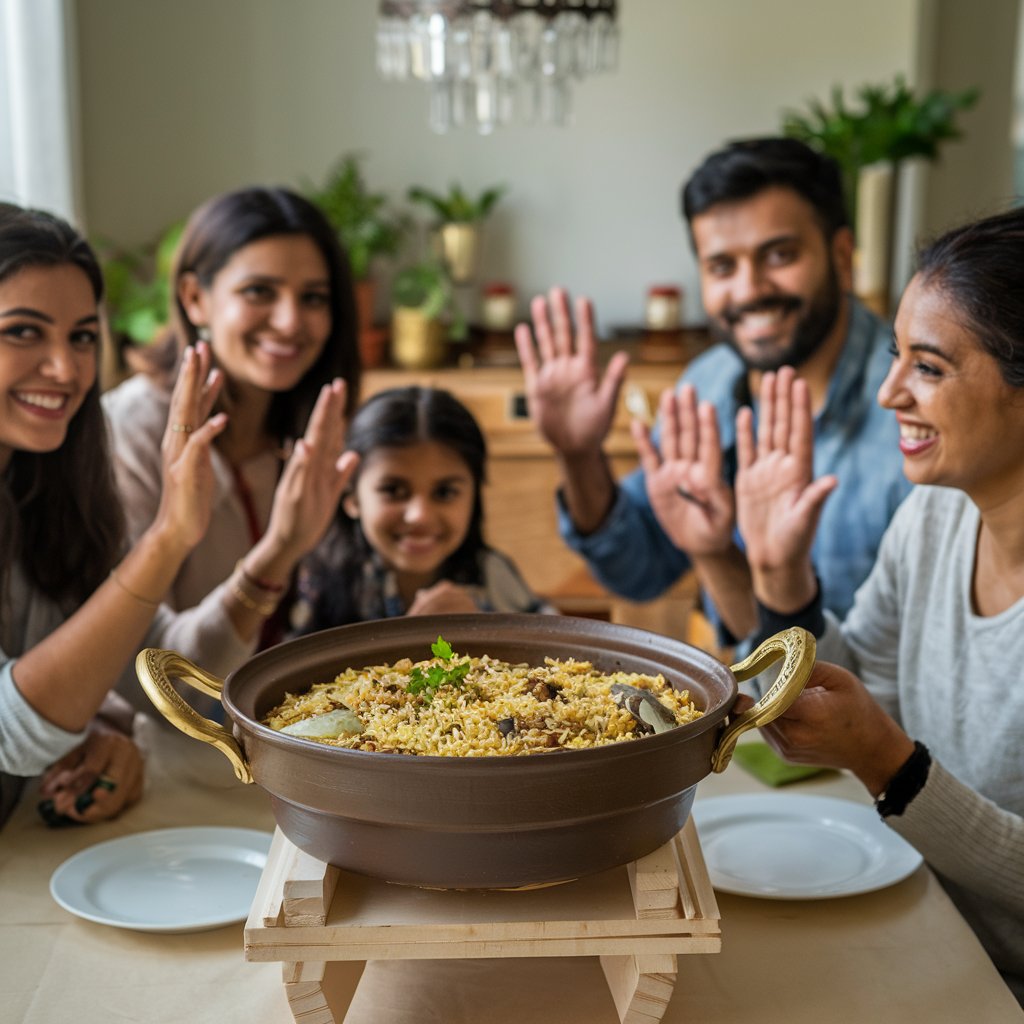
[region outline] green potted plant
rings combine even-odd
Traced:
[[[403,268],[396,274],[393,284],[392,356],[396,364],[409,369],[424,369],[436,367],[444,362],[447,341],[465,337],[465,323],[455,304],[451,280],[444,266],[436,260],[425,260]]]
[[[471,196],[457,183],[453,183],[445,194],[417,186],[411,187],[407,193],[409,201],[426,206],[435,216],[435,245],[439,258],[444,261],[454,282],[463,283],[472,279],[475,273],[479,242],[479,226],[506,191],[505,186],[496,186],[486,189],[476,197]]]
[[[372,261],[378,257],[393,256],[397,253],[408,226],[406,218],[392,210],[385,194],[370,191],[363,177],[360,154],[345,154],[332,166],[321,186],[306,186],[307,195],[323,212],[334,228],[348,255],[355,284],[361,351],[364,366],[372,367],[383,364],[387,337],[386,331],[373,326],[375,286],[370,274]]]
[[[854,109],[847,104],[841,86],[833,87],[831,108],[817,100],[809,100],[807,112],[788,111],[783,114],[783,132],[833,157],[840,165],[851,222],[855,225],[858,176],[862,168],[884,161],[899,165],[902,160],[915,157],[936,161],[942,143],[962,137],[956,121],[957,112],[971,108],[978,100],[979,92],[975,87],[956,92],[933,90],[917,98],[901,76],[897,76],[892,85],[864,85],[855,92],[860,108]]]
[[[170,282],[174,255],[184,228],[184,220],[171,225],[155,242],[133,248],[119,247],[106,240],[98,242],[96,247],[101,256],[105,284],[106,304],[111,334],[115,344],[118,363],[116,373],[121,374],[134,367],[133,350],[151,344],[168,322],[170,298]]]
[[[783,132],[833,157],[840,166],[849,218],[856,235],[855,292],[880,315],[889,316],[891,279],[899,197],[900,165],[909,157],[936,161],[942,143],[962,136],[956,121],[957,114],[975,105],[980,92],[972,88],[953,93],[935,89],[917,98],[900,75],[891,84],[865,85],[856,90],[857,106],[848,105],[840,87],[833,88],[830,107],[816,100],[809,101],[807,112],[787,111],[783,118]]]

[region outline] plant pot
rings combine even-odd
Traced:
[[[406,369],[433,369],[443,364],[447,353],[447,334],[444,324],[435,319],[428,319],[418,308],[396,307],[393,312],[392,329],[392,358],[396,365]]]
[[[472,223],[452,222],[440,226],[436,231],[434,239],[438,257],[444,262],[454,283],[459,284],[469,282],[475,277],[480,234],[478,225]]]
[[[387,329],[373,326],[373,321],[376,287],[372,278],[363,278],[355,281],[353,285],[357,319],[358,341],[361,363],[364,369],[378,368],[386,364],[387,358]]]

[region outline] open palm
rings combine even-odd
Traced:
[[[576,301],[577,330],[574,337],[567,295],[563,289],[554,288],[548,301],[540,295],[530,303],[534,332],[525,323],[518,326],[514,337],[524,374],[529,412],[540,434],[561,454],[570,456],[599,449],[610,429],[627,362],[626,354],[619,352],[613,356],[603,376],[598,371],[596,342],[594,337],[592,308],[589,300],[581,298]]]
[[[806,568],[823,502],[838,483],[832,476],[813,479],[813,422],[806,383],[796,379],[791,368],[785,367],[777,374],[767,373],[762,381],[760,419],[755,443],[751,409],[742,409],[737,418],[738,471],[736,481],[737,521],[746,546],[747,559],[753,571],[773,572]]]
[[[732,490],[722,478],[722,453],[715,410],[710,403],[697,404],[696,393],[691,385],[684,385],[678,394],[667,388],[658,404],[661,423],[661,450],[656,449],[645,425],[634,419],[631,426],[645,480],[649,501],[662,528],[675,545],[693,558],[723,552],[731,546],[734,523],[734,502]]]

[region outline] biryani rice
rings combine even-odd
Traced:
[[[636,718],[612,699],[611,686],[617,682],[650,691],[683,725],[701,716],[686,691],[677,691],[660,675],[651,676],[625,672],[599,673],[590,662],[547,658],[543,666],[514,665],[484,656],[467,659],[456,655],[449,663],[432,659],[414,664],[409,658],[392,664],[343,671],[331,682],[315,684],[308,692],[287,697],[262,720],[274,730],[346,706],[361,718],[364,732],[316,741],[339,747],[406,754],[463,757],[525,754],[594,747],[633,739],[639,735]],[[412,670],[466,662],[471,666],[461,686],[443,685],[432,695],[407,692]]]

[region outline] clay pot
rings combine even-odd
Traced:
[[[604,870],[647,854],[669,840],[685,823],[699,779],[727,765],[739,733],[780,715],[801,690],[813,664],[814,639],[795,628],[768,641],[732,671],[706,653],[674,639],[630,627],[555,615],[481,615],[401,617],[338,628],[287,642],[253,657],[221,683],[173,652],[146,650],[136,660],[140,681],[155,704],[179,729],[222,749],[243,781],[254,781],[270,792],[277,824],[296,846],[322,861],[390,881],[444,888],[509,888],[561,881]],[[705,715],[693,722],[661,733],[597,748],[521,756],[449,757],[413,756],[336,748],[277,732],[259,722],[285,696],[334,677],[342,669],[424,658],[439,633],[461,654],[489,655],[511,662],[541,664],[546,656],[591,661],[600,671],[662,672],[675,688],[687,689]],[[784,654],[786,662],[775,684],[759,705],[726,725],[740,679],[750,677]],[[172,689],[171,676],[220,696],[233,726],[231,732],[193,712]]]

